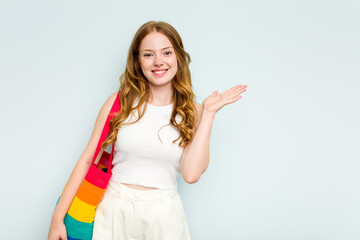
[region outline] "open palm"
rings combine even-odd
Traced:
[[[209,96],[204,100],[202,104],[204,109],[205,110],[212,113],[216,113],[218,111],[224,106],[235,102],[241,98],[243,97],[240,94],[246,91],[247,85],[237,85],[219,94],[218,95],[218,91],[215,91]]]

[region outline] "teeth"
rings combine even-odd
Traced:
[[[154,73],[159,73],[160,74],[166,72],[166,70],[162,71],[154,71]]]

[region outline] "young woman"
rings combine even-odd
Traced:
[[[169,23],[151,21],[142,25],[136,33],[129,49],[126,68],[120,79],[119,97],[121,104],[121,110],[117,116],[112,119],[110,132],[96,161],[97,163],[106,146],[113,143],[115,147],[113,174],[103,198],[96,210],[93,234],[93,240],[124,240],[129,239],[182,240],[191,239],[181,199],[178,193],[176,179],[180,172],[187,183],[196,183],[209,165],[209,145],[211,129],[215,115],[223,106],[236,102],[246,90],[247,85],[239,85],[219,94],[216,90],[200,104],[195,101],[189,68],[190,56],[185,50],[179,34]],[[63,191],[53,215],[48,237],[49,240],[66,239],[66,230],[63,220],[74,197],[91,164],[96,146],[108,114],[118,92],[114,92],[106,101],[99,112],[89,143],[77,163]]]

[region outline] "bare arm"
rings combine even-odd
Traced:
[[[180,166],[184,180],[189,183],[194,183],[198,181],[203,173],[205,172],[209,164],[209,147],[211,131],[212,126],[216,113],[224,106],[235,102],[242,97],[240,94],[246,91],[247,85],[238,85],[220,94],[216,91],[215,91],[203,101],[202,105],[197,103],[198,120],[195,125],[196,132],[190,144],[184,148]]]
[[[101,135],[102,130],[113,103],[115,100],[117,93],[115,92],[107,99],[100,110],[98,114],[92,134],[88,143],[84,151],[77,162],[64,188],[58,203],[56,207],[52,216],[52,221],[51,225],[55,224],[62,223],[74,197],[82,182],[85,177],[88,170],[92,162],[96,147]],[[98,162],[104,150],[101,150],[99,153],[95,162]],[[51,227],[50,229],[49,236],[51,235]]]

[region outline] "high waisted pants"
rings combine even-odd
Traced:
[[[165,190],[158,189],[156,190],[139,190],[130,188],[123,184],[110,181],[102,200],[96,209],[93,233],[93,240],[191,240],[190,236],[187,221],[180,196],[177,189]]]

